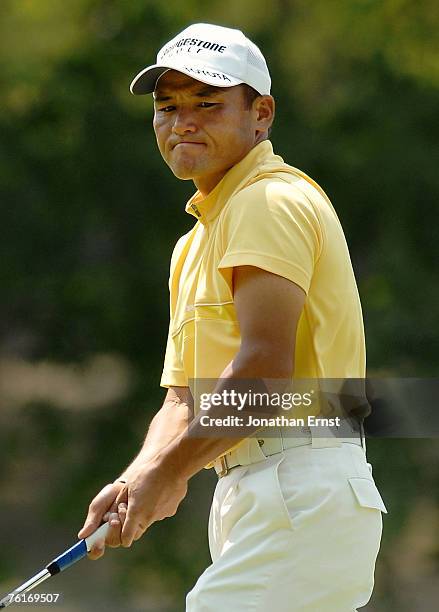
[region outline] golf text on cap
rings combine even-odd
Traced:
[[[170,54],[175,55],[183,51],[190,52],[195,51],[194,47],[198,47],[195,52],[199,53],[203,49],[212,51],[216,51],[219,53],[223,53],[227,47],[216,43],[195,38],[182,38],[171,45],[164,48],[161,54],[159,55],[158,60],[161,61]]]
[[[231,79],[226,75],[222,73],[215,72],[207,70],[200,69],[185,65],[182,68],[187,71],[194,74],[199,76],[202,75],[213,78],[219,78],[225,81],[227,81],[231,82]]]

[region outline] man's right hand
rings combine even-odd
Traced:
[[[77,535],[81,539],[87,538],[104,522],[108,521],[110,525],[105,541],[97,541],[89,552],[88,557],[93,560],[100,558],[105,553],[105,546],[114,547],[121,546],[121,532],[126,515],[127,505],[121,501],[119,494],[120,494],[126,485],[118,481],[107,485],[96,495],[89,506],[88,514],[83,526]],[[116,499],[119,495],[119,503],[116,506]]]

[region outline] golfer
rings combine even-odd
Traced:
[[[156,64],[143,69],[132,81],[131,93],[154,95],[154,130],[161,156],[179,180],[192,180],[197,190],[185,208],[194,218],[194,227],[176,242],[170,265],[170,324],[161,384],[168,392],[149,428],[142,449],[126,470],[94,498],[79,537],[87,537],[106,519],[111,525],[107,539],[93,548],[89,557],[98,559],[106,546],[131,546],[156,521],[174,515],[187,490],[188,479],[208,465],[215,469],[219,477],[209,518],[209,540],[212,562],[186,597],[187,612],[351,612],[365,605],[371,596],[385,508],[367,463],[361,428],[344,429],[340,436],[323,435],[313,427],[301,427],[300,436],[291,436],[288,427],[279,426],[276,435],[264,436],[263,429],[250,436],[216,435],[198,437],[190,433],[201,429],[201,418],[207,414],[191,403],[190,381],[215,380],[217,398],[243,380],[348,379],[365,377],[365,346],[361,306],[343,230],[327,195],[312,179],[274,153],[269,137],[276,109],[267,64],[259,48],[240,31],[209,24],[192,24],[160,49]],[[215,405],[213,415],[221,415],[222,405]]]

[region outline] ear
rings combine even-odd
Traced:
[[[254,112],[256,132],[266,132],[271,126],[274,120],[275,112],[275,101],[273,97],[269,95],[258,96],[254,101]]]

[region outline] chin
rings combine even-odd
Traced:
[[[193,174],[193,173],[188,170],[177,168],[171,166],[171,169],[175,177],[181,180],[192,180],[195,178]]]
[[[189,180],[193,179],[200,173],[200,169],[199,164],[195,163],[194,164],[194,160],[177,160],[179,161],[173,160],[169,165],[174,175],[181,180]]]

